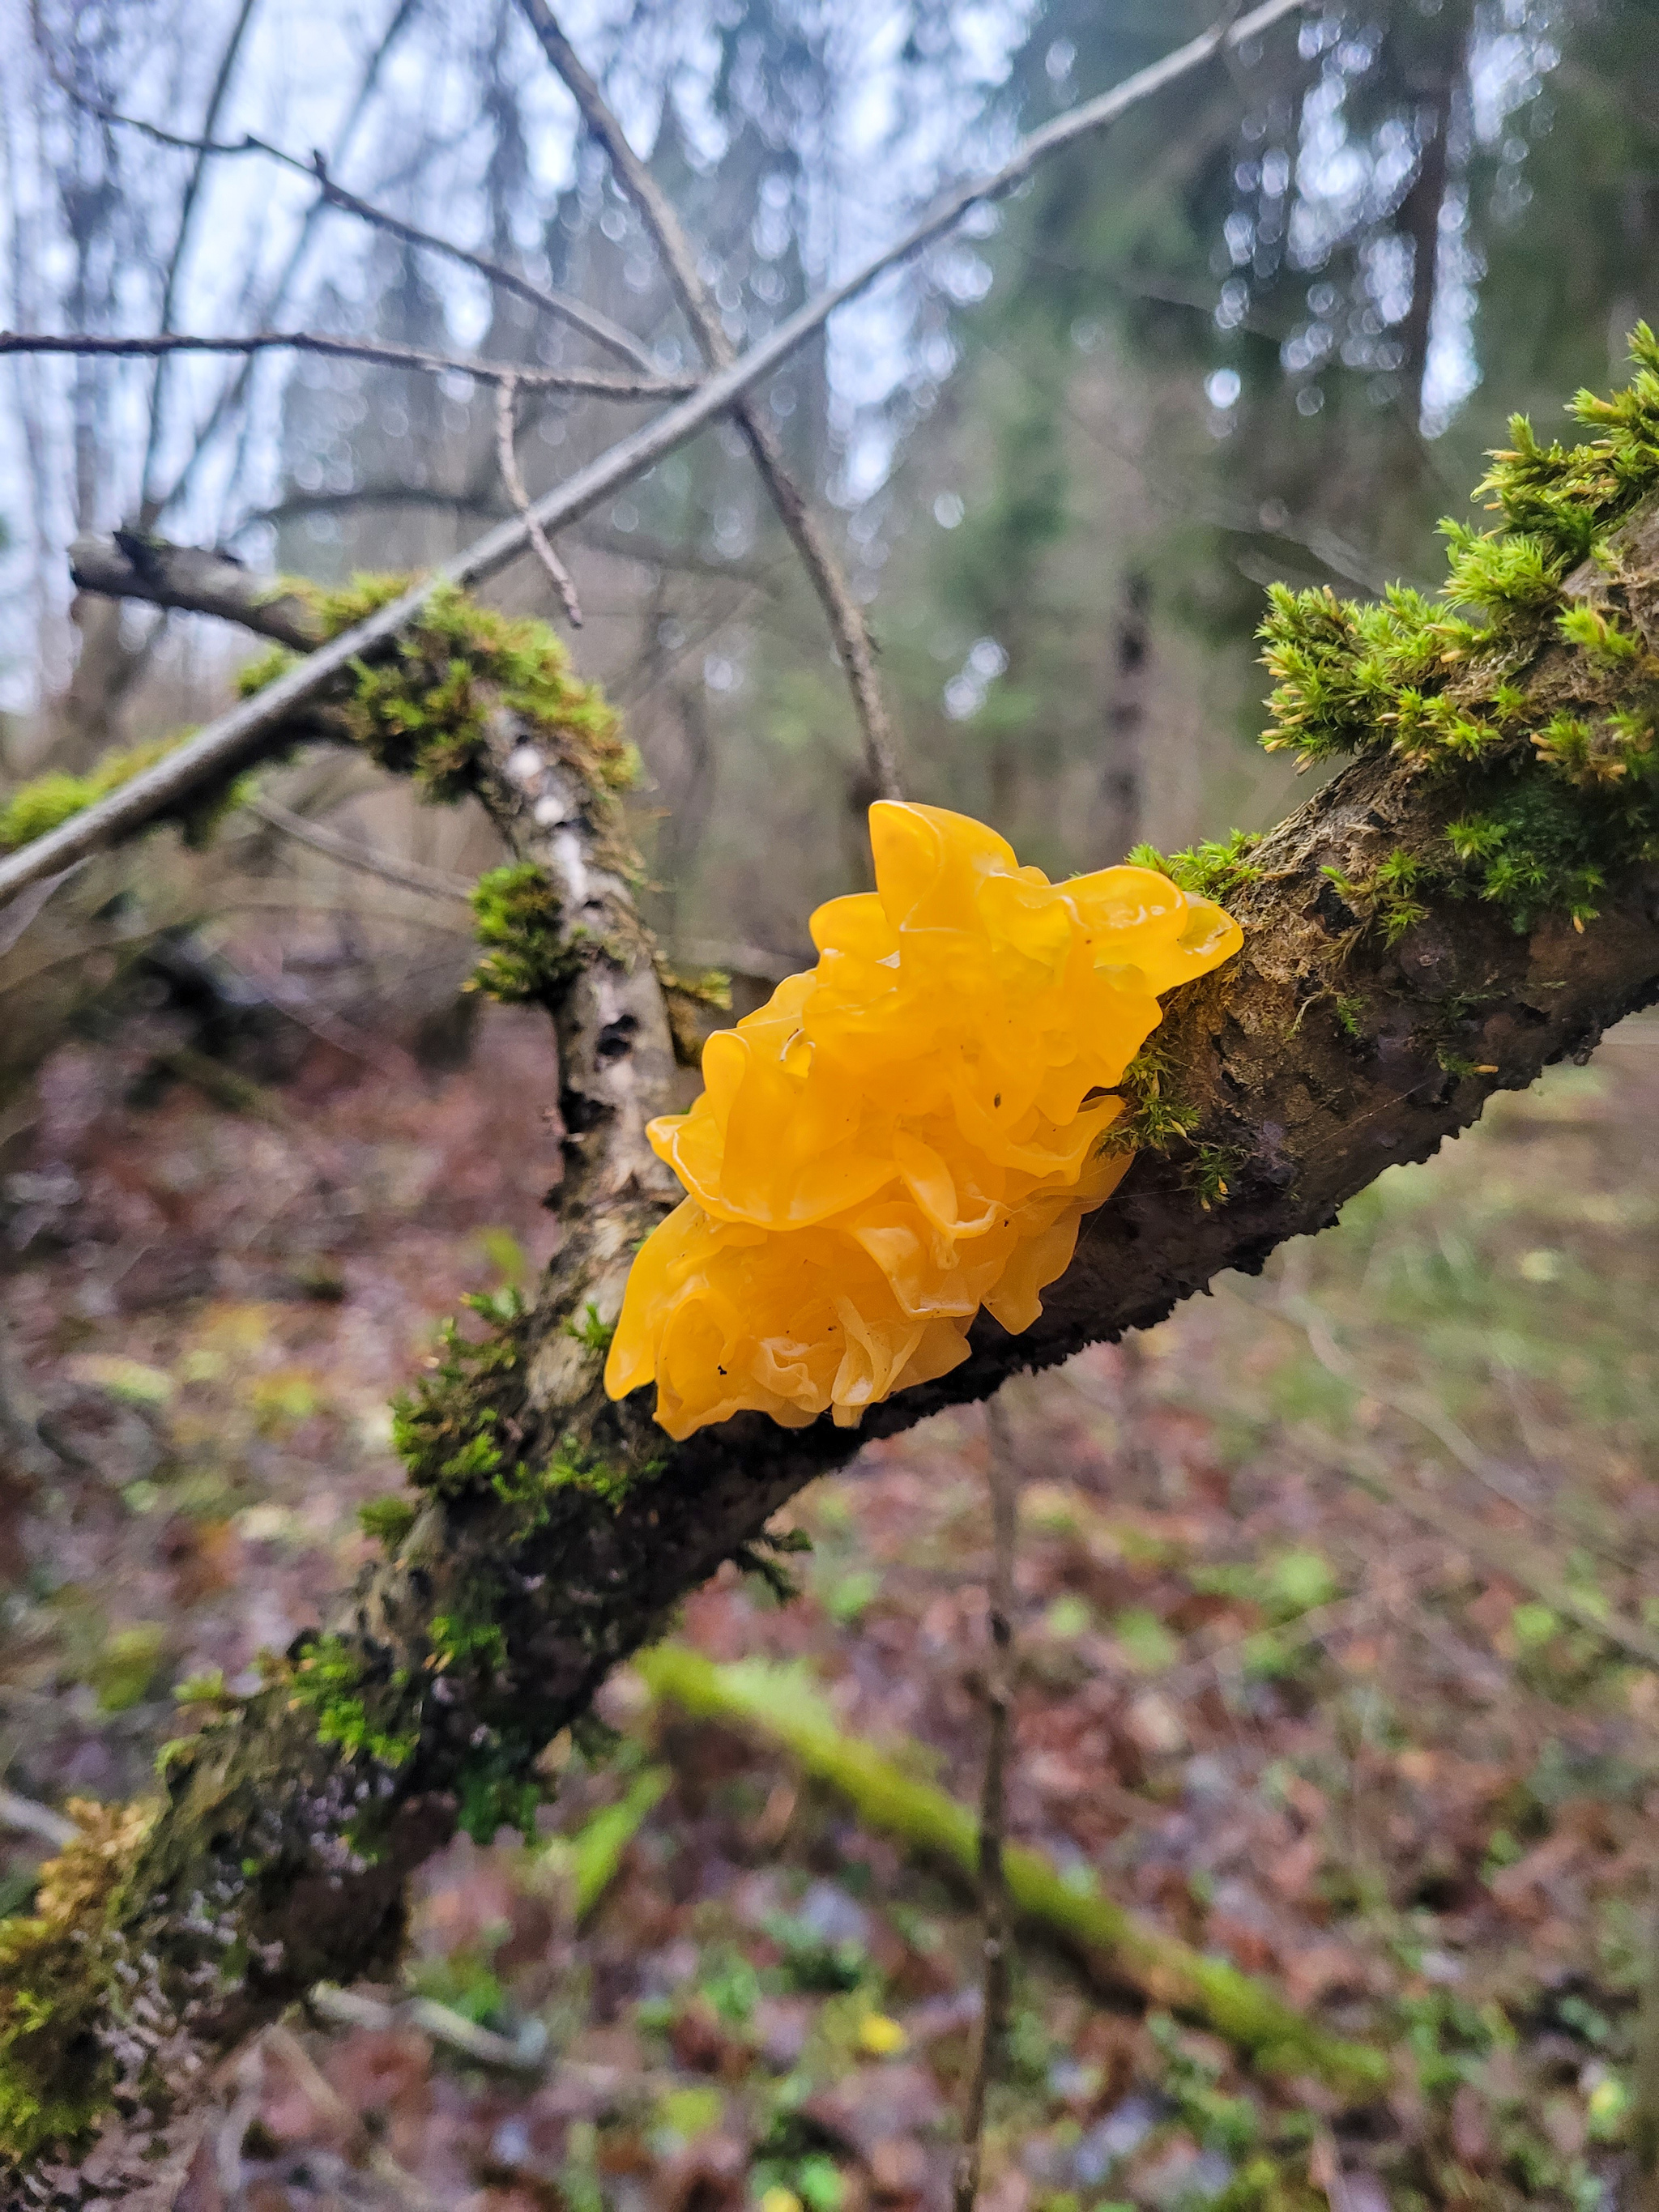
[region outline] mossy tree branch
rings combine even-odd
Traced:
[[[516,863],[486,896],[492,955],[515,996],[542,996],[557,1024],[570,1161],[560,1201],[565,1238],[532,1311],[489,1304],[483,1335],[459,1333],[398,1418],[413,1488],[376,1517],[387,1556],[270,1670],[267,1686],[173,1753],[150,1814],[109,1814],[56,1866],[38,1915],[0,1937],[0,2139],[32,2160],[118,2101],[130,2145],[164,2125],[201,2061],[325,1973],[340,1981],[385,1963],[398,1941],[404,1875],[460,1819],[481,1834],[532,1809],[538,1747],[584,1711],[608,1667],[654,1635],[671,1606],[726,1557],[746,1557],[777,1505],[860,1441],[824,1424],[792,1434],[750,1415],[671,1447],[641,1406],[605,1401],[599,1374],[633,1249],[674,1195],[641,1137],[671,1063],[668,1022],[646,938],[634,914],[613,788],[623,762],[602,704],[570,678],[556,641],[450,598],[426,609],[396,661],[363,672],[333,707],[342,730],[436,794],[475,791],[506,833]],[[1186,856],[1244,923],[1244,952],[1171,1005],[1142,1110],[1160,1136],[1096,1217],[1035,1328],[1017,1340],[981,1322],[963,1368],[872,1411],[864,1434],[889,1433],[1095,1340],[1153,1322],[1224,1267],[1257,1268],[1277,1243],[1322,1227],[1387,1164],[1427,1157],[1501,1088],[1519,1086],[1659,993],[1659,884],[1650,732],[1659,678],[1659,376],[1647,371],[1594,447],[1554,456],[1521,440],[1496,483],[1507,531],[1459,550],[1461,599],[1486,592],[1480,618],[1396,602],[1382,615],[1304,598],[1273,612],[1280,732],[1313,755],[1343,742],[1362,755],[1268,836]],[[1458,848],[1470,818],[1494,821],[1518,871],[1492,878]],[[253,627],[285,603],[247,580]],[[158,596],[154,546],[132,595]],[[1561,717],[1587,730],[1583,748],[1560,740]]]

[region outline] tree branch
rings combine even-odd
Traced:
[[[988,1654],[987,1668],[988,1741],[977,1841],[977,1870],[981,1920],[981,2009],[963,2119],[963,2140],[952,2184],[954,2212],[973,2212],[981,2180],[984,2129],[989,2087],[1001,2064],[1006,2034],[1012,1976],[1007,1885],[1004,1857],[1006,1821],[1006,1775],[1011,1744],[1014,1691],[1013,1618],[1019,1481],[1006,1401],[1000,1394],[985,1403],[988,1479],[992,1524],[992,1565],[988,1589]]]
[[[162,331],[170,328],[196,208],[205,178],[209,149],[205,143],[199,149],[180,202],[173,246],[166,271],[157,320]],[[152,386],[145,451],[140,473],[140,526],[149,528],[155,520],[154,478],[161,446],[169,356],[158,356]],[[204,141],[210,139],[228,88],[258,0],[244,0],[223,50],[209,98],[204,126]]]
[[[954,226],[970,206],[1010,191],[1048,155],[1114,123],[1129,109],[1200,66],[1224,47],[1238,46],[1295,11],[1304,0],[1263,0],[1263,4],[1229,25],[1219,25],[1024,139],[1000,168],[945,191],[906,233],[802,307],[732,365],[707,377],[696,391],[534,502],[532,513],[549,533],[581,515],[684,442],[787,359],[843,304]],[[0,864],[0,905],[27,885],[135,833],[196,792],[245,767],[275,743],[275,734],[313,696],[327,689],[355,659],[382,653],[446,583],[470,587],[496,574],[522,550],[529,537],[525,517],[496,526],[396,602],[338,637],[306,665],[204,729],[154,767]]]
[[[656,378],[661,373],[646,346],[629,331],[597,310],[564,293],[534,283],[520,274],[475,252],[422,229],[341,188],[330,176],[319,153],[310,167],[328,204],[383,230],[406,243],[444,256],[483,276],[488,282],[564,322],[629,362],[645,376]]]
[[[581,627],[582,615],[574,581],[544,528],[535,517],[518,465],[515,448],[518,378],[508,375],[497,384],[495,433],[498,468],[511,505],[524,521],[532,547],[554,587],[573,627]]]
[[[168,149],[212,157],[261,156],[316,181],[325,204],[352,215],[407,244],[445,256],[581,331],[646,374],[656,375],[658,367],[641,341],[620,325],[568,295],[534,283],[518,272],[437,234],[430,233],[345,190],[332,179],[320,150],[308,162],[251,131],[234,140],[216,141],[209,135],[190,138],[88,97],[54,73],[54,82],[77,106],[107,124],[135,131]]]
[[[447,356],[388,341],[360,340],[313,331],[263,331],[240,336],[173,333],[127,336],[0,331],[0,355],[21,353],[164,357],[183,352],[248,356],[268,350],[293,349],[428,374],[459,373],[489,384],[515,383],[528,390],[568,392],[588,397],[630,401],[678,398],[697,389],[695,380],[660,377],[626,380],[590,371],[558,369],[463,356]]]
[[[241,801],[241,810],[286,837],[353,870],[368,873],[402,889],[465,906],[471,899],[472,886],[457,878],[376,850],[326,829],[264,795],[257,793]]]
[[[592,740],[592,708],[575,701],[562,721],[485,706],[470,783],[532,876],[543,994],[556,1021],[568,1152],[560,1250],[530,1317],[500,1311],[482,1345],[455,1348],[402,1423],[413,1489],[384,1523],[387,1554],[246,1699],[173,1757],[154,1825],[106,1839],[120,1887],[93,1882],[94,1942],[48,1923],[12,1971],[49,1995],[46,2026],[0,2049],[4,2064],[63,2063],[66,2036],[86,2079],[161,2115],[183,2086],[181,2051],[211,2055],[325,1973],[339,1981],[384,1966],[398,1942],[403,1876],[464,1814],[477,1832],[523,1813],[538,1747],[581,1713],[609,1666],[652,1637],[678,1598],[761,1534],[778,1504],[860,1443],[994,1391],[1007,1375],[1156,1321],[1224,1267],[1255,1271],[1278,1243],[1322,1227],[1384,1166],[1427,1157],[1500,1089],[1526,1085],[1551,1060],[1591,1048],[1605,1025],[1659,994],[1659,864],[1609,865],[1597,917],[1580,928],[1559,905],[1520,930],[1504,908],[1428,877],[1403,932],[1366,921],[1367,886],[1400,854],[1443,848],[1468,793],[1391,746],[1391,723],[1354,732],[1370,747],[1235,867],[1226,901],[1244,927],[1243,951],[1170,1004],[1158,1048],[1188,1144],[1227,1164],[1200,1188],[1176,1152],[1142,1151],[1111,1200],[1087,1220],[1073,1264],[1019,1338],[981,1317],[963,1367],[871,1409],[861,1436],[821,1423],[793,1433],[748,1415],[671,1447],[637,1404],[603,1397],[601,1362],[635,1249],[677,1194],[642,1133],[672,1066],[667,1023]],[[1516,726],[1537,729],[1565,699],[1648,702],[1656,678],[1640,648],[1610,655],[1587,616],[1603,603],[1659,641],[1659,496],[1638,509],[1564,589],[1575,641],[1548,623],[1504,652]],[[1538,786],[1540,803],[1571,811],[1596,804],[1564,777]],[[246,580],[250,612],[293,634],[294,616]],[[134,1989],[147,2033],[135,2041],[118,1989]],[[247,1966],[238,1979],[220,1972],[228,1946]],[[404,658],[441,651],[414,631]]]
[[[739,399],[732,412],[781,518],[822,603],[849,684],[862,736],[866,773],[873,797],[902,797],[902,784],[891,727],[877,676],[868,627],[816,514],[785,463],[777,438],[750,398]],[[676,297],[710,368],[729,368],[735,354],[672,205],[634,149],[599,88],[566,38],[546,0],[520,0],[521,7],[554,70],[567,86],[653,240]]]

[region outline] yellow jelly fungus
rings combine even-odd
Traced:
[[[1243,933],[1223,910],[1147,869],[1123,865],[1054,885],[993,831],[966,817],[923,805],[880,802],[869,813],[878,890],[829,902],[811,917],[817,968],[781,981],[766,1006],[708,1041],[702,1060],[706,1091],[688,1113],[653,1121],[648,1136],[690,1194],[646,1241],[633,1263],[604,1379],[613,1398],[656,1380],[656,1420],[677,1439],[749,1407],[798,1427],[828,1409],[845,1426],[894,1390],[941,1376],[968,1357],[967,1330],[981,1304],[1011,1333],[1024,1331],[1041,1312],[1039,1293],[1069,1265],[1082,1216],[1106,1199],[1127,1167],[1128,1152],[1101,1143],[1125,1107],[1110,1091],[1161,1017],[1157,996],[1214,968],[1239,948]]]
[[[858,2041],[860,2051],[869,2056],[882,2057],[896,2055],[908,2047],[908,2037],[902,2024],[890,2016],[871,2012],[863,2016],[859,2024]]]

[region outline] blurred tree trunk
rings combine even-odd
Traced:
[[[1405,378],[1415,398],[1417,417],[1421,417],[1438,275],[1442,216],[1450,179],[1451,143],[1456,100],[1466,90],[1471,11],[1469,0],[1449,0],[1429,27],[1425,49],[1407,75],[1408,86],[1419,100],[1416,123],[1421,150],[1417,173],[1400,208],[1398,222],[1413,246],[1412,296],[1401,329]]]
[[[1125,572],[1121,586],[1115,639],[1115,681],[1105,718],[1103,824],[1098,849],[1108,862],[1125,856],[1145,836],[1145,736],[1152,683],[1151,581],[1144,571],[1133,566]]]

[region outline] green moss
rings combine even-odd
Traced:
[[[237,670],[235,682],[239,697],[251,698],[267,688],[300,663],[302,656],[288,647],[276,644],[255,655]]]
[[[515,1540],[522,1541],[546,1525],[555,1500],[561,1493],[575,1492],[613,1507],[619,1505],[638,1483],[655,1479],[668,1464],[663,1457],[654,1455],[635,1465],[611,1461],[567,1433],[544,1468],[523,1461],[501,1468],[491,1480],[495,1494],[515,1510]]]
[[[1243,1157],[1236,1148],[1203,1142],[1194,1147],[1194,1157],[1188,1169],[1188,1179],[1205,1212],[1225,1203],[1231,1194],[1230,1184],[1242,1167]]]
[[[112,1905],[154,1815],[149,1806],[73,1802],[69,1808],[81,1832],[62,1853],[42,1867],[33,1915],[0,1922],[0,2155],[23,2166],[52,2149],[67,2152],[88,2132],[107,2105],[114,2068],[94,2031],[115,2000],[115,1967],[120,1948],[112,1932]],[[137,1977],[126,1968],[122,1994],[130,2000]]]
[[[389,1553],[395,1553],[415,1524],[418,1510],[415,1502],[405,1494],[392,1493],[367,1502],[358,1508],[358,1522],[365,1534],[380,1541]]]
[[[504,1670],[507,1656],[505,1633],[499,1624],[481,1613],[434,1613],[430,1623],[430,1636],[434,1653],[442,1671],[457,1667],[479,1669],[492,1675]]]
[[[516,1830],[528,1842],[534,1842],[536,1815],[546,1793],[542,1784],[526,1771],[534,1747],[512,1738],[499,1738],[477,1748],[465,1764],[457,1778],[458,1826],[479,1845],[489,1845],[502,1827]]]
[[[470,985],[507,1004],[537,1003],[554,1006],[580,967],[580,953],[577,933],[567,936],[562,924],[562,905],[552,879],[533,862],[522,862],[490,870],[480,878],[471,896],[479,940],[486,950]]]
[[[1106,1133],[1103,1146],[1109,1152],[1167,1151],[1192,1139],[1198,1125],[1198,1114],[1176,1091],[1167,1059],[1158,1046],[1148,1043],[1128,1066],[1119,1087],[1127,1110]]]
[[[231,1693],[228,1692],[222,1668],[216,1667],[181,1680],[174,1686],[173,1693],[175,1702],[183,1705],[220,1705],[235,1702]]]
[[[406,1683],[374,1679],[362,1656],[335,1633],[313,1633],[304,1640],[292,1662],[289,1684],[293,1695],[315,1712],[318,1741],[341,1747],[349,1756],[365,1754],[392,1768],[404,1765],[412,1754],[419,1741]]]
[[[392,1438],[416,1487],[447,1497],[486,1490],[507,1463],[502,1425],[521,1399],[526,1307],[520,1291],[510,1286],[499,1291],[471,1295],[464,1302],[488,1324],[482,1338],[464,1339],[454,1319],[444,1322],[428,1374],[392,1401]]]
[[[21,786],[0,808],[0,848],[10,850],[29,843],[52,830],[155,763],[183,739],[177,735],[108,754],[82,776],[52,771]]]
[[[139,1622],[112,1632],[91,1668],[91,1680],[96,1691],[100,1709],[106,1713],[122,1713],[143,1702],[151,1691],[164,1655],[167,1629],[159,1622]]]
[[[563,1325],[563,1334],[580,1342],[601,1358],[607,1356],[616,1333],[617,1323],[601,1321],[596,1304],[588,1301],[580,1322],[567,1320]]]
[[[1644,324],[1631,341],[1636,374],[1627,389],[1605,400],[1581,392],[1571,410],[1596,435],[1573,447],[1541,443],[1522,416],[1477,493],[1501,519],[1491,531],[1448,522],[1449,572],[1439,605],[1401,586],[1364,605],[1339,600],[1332,592],[1273,588],[1262,636],[1274,684],[1267,749],[1293,750],[1305,767],[1344,753],[1392,751],[1443,785],[1449,821],[1422,849],[1391,854],[1367,884],[1337,885],[1358,915],[1394,942],[1424,916],[1428,894],[1472,896],[1496,906],[1521,930],[1553,910],[1585,924],[1611,872],[1650,857],[1659,840],[1659,664],[1618,611],[1563,604],[1567,575],[1594,555],[1615,592],[1622,574],[1607,535],[1659,482],[1659,342]],[[1535,695],[1522,681],[1551,646],[1567,649]]]
[[[1130,1064],[1119,1087],[1127,1111],[1104,1133],[1102,1148],[1108,1152],[1161,1152],[1178,1157],[1183,1176],[1206,1211],[1227,1201],[1230,1182],[1242,1164],[1241,1156],[1231,1148],[1198,1140],[1201,1118],[1199,1109],[1180,1093],[1165,1054],[1157,1044],[1148,1043]]]
[[[574,677],[565,647],[547,624],[486,608],[451,586],[434,594],[385,661],[356,665],[355,695],[346,711],[352,733],[371,756],[392,772],[410,775],[428,797],[446,801],[465,795],[484,758],[489,717],[503,708],[549,735],[595,794],[630,789],[637,776],[637,756],[617,735],[617,717],[598,689]]]
[[[91,2130],[106,2102],[110,2070],[87,2035],[85,2018],[75,2018],[61,2008],[72,2002],[77,1968],[84,1976],[85,1960],[82,1949],[40,1918],[19,1918],[0,1922],[0,2155],[25,2166],[51,2148],[67,2149]]]
[[[1224,902],[1245,884],[1259,879],[1261,872],[1249,857],[1261,842],[1260,835],[1235,830],[1224,840],[1203,842],[1167,856],[1148,843],[1139,844],[1127,856],[1131,865],[1151,868],[1168,877],[1189,894]]]
[[[362,622],[404,595],[414,580],[405,572],[355,572],[344,585],[326,588],[304,578],[279,578],[269,595],[271,599],[295,597],[312,609],[325,638],[330,639]]]

